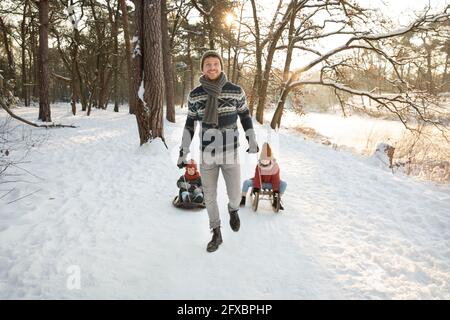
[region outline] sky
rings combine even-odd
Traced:
[[[418,0],[410,1],[388,0],[359,0],[357,1],[363,8],[375,9],[392,20],[400,28],[408,25],[415,20],[415,12],[422,12],[429,4],[434,12],[444,9],[447,5],[450,5],[450,0]],[[263,19],[270,21],[278,3],[278,0],[260,0],[256,4],[261,7],[259,13]],[[346,36],[327,37],[326,41],[322,41],[318,47],[319,51],[326,52],[343,44],[349,38]],[[316,56],[314,54],[294,52],[294,56],[291,65],[291,70],[294,70],[304,65],[306,60],[308,62]],[[280,52],[274,60],[274,66],[278,68],[283,68],[284,64],[284,53]],[[248,17],[252,17],[251,6],[249,2],[244,16]],[[283,1],[286,3],[289,1]]]
[[[382,14],[390,19],[399,29],[411,24],[415,19],[415,13],[424,11],[427,6],[431,6],[431,12],[435,12],[443,10],[448,5],[450,5],[450,0],[418,0],[410,1],[388,0],[359,0],[355,1],[362,7],[365,8],[377,10]],[[257,0],[257,4],[259,19],[267,25],[270,23],[279,1],[277,0]],[[349,36],[335,36],[326,38],[326,40],[319,43],[316,49],[323,53],[331,50],[345,43]],[[294,56],[290,66],[292,71],[304,65],[306,60],[308,62],[315,58],[314,54],[302,52],[294,52]],[[244,8],[243,18],[247,21],[249,25],[253,25],[252,7],[250,1],[247,2]],[[284,66],[284,58],[285,54],[279,51],[274,58],[273,66],[282,69]],[[189,18],[193,22],[198,19],[201,19],[197,10],[192,10]],[[236,18],[239,16],[239,12],[235,12]],[[224,13],[224,20],[228,16]],[[284,0],[284,3],[288,3],[288,0]],[[234,28],[238,29],[235,24]]]

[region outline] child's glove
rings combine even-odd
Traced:
[[[184,183],[186,184],[183,184],[183,186],[188,192],[189,190],[191,187],[192,186],[188,183]]]
[[[196,188],[196,186],[192,185],[191,185],[188,190],[189,192],[193,192]]]

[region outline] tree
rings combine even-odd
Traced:
[[[38,5],[39,7],[39,53],[38,57],[39,81],[39,115],[38,119],[44,122],[51,122],[51,113],[49,101],[49,78],[48,55],[48,44],[49,8],[49,4],[48,0],[40,0]]]
[[[319,85],[331,88],[354,95],[365,96],[374,101],[391,113],[396,115],[406,128],[414,130],[408,123],[408,116],[414,114],[419,121],[430,123],[440,128],[440,123],[434,119],[434,115],[426,112],[426,108],[423,103],[430,103],[429,97],[419,91],[414,91],[412,87],[402,77],[397,67],[402,63],[396,62],[396,53],[390,53],[386,47],[386,43],[382,41],[402,36],[409,33],[430,28],[430,25],[440,22],[448,20],[450,16],[450,5],[444,12],[432,15],[426,13],[415,21],[408,27],[387,33],[377,34],[372,34],[369,32],[354,32],[352,37],[342,46],[335,48],[324,54],[317,52],[318,57],[302,67],[291,73],[289,79],[284,83],[281,98],[278,104],[278,108],[283,108],[288,93],[295,88],[307,85]],[[329,63],[325,62],[334,57],[339,53],[346,51],[351,51],[356,49],[365,49],[383,58],[386,62],[390,64],[396,78],[390,81],[393,86],[398,90],[394,96],[378,95],[368,91],[363,91],[355,89],[341,83],[336,82],[336,73],[339,73],[340,69],[349,67],[341,58]],[[301,75],[322,63],[326,63],[322,67],[319,80],[304,80],[300,79]],[[271,128],[275,128],[278,124],[277,119],[273,119]]]
[[[175,123],[175,113],[174,96],[173,73],[173,69],[172,54],[169,41],[169,33],[168,28],[167,13],[166,0],[161,0],[161,17],[162,45],[162,49],[164,53],[163,58],[164,75],[165,85],[164,89],[166,100],[166,119],[171,122]]]
[[[129,80],[127,83],[128,88],[128,92],[129,114],[135,114],[134,110],[136,102],[135,96],[133,92],[133,75],[132,71],[131,52],[130,35],[129,30],[128,15],[128,11],[125,0],[120,0],[120,5],[122,13],[122,21],[124,33],[125,47],[125,53],[127,64],[127,76]]]
[[[160,0],[134,0],[135,8],[135,31],[133,57],[134,91],[139,100],[136,106],[136,116],[141,145],[158,137],[164,140],[163,133],[163,89],[164,83],[162,63],[161,5]]]
[[[27,85],[27,76],[26,53],[26,35],[28,31],[28,26],[26,22],[27,13],[28,7],[28,0],[25,0],[23,10],[21,26],[21,33],[20,31],[21,37],[21,75],[22,87],[21,85],[22,96],[25,106],[30,106],[29,95],[29,89]]]
[[[0,15],[0,29],[2,33],[3,37],[3,41],[5,49],[7,55],[8,67],[7,79],[10,79],[12,83],[12,88],[8,88],[13,90],[12,91],[15,96],[17,90],[16,87],[17,87],[16,78],[15,63],[14,56],[12,48],[9,33],[10,35],[10,27],[6,25],[4,21]]]
[[[118,38],[119,16],[119,2],[111,4],[110,0],[106,0],[108,11],[108,15],[111,26],[111,34],[113,45],[112,69],[113,75],[113,89],[114,109],[115,113],[119,111],[118,81],[119,73],[119,49]]]

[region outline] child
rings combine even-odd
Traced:
[[[179,196],[181,202],[187,202],[202,203],[203,199],[202,184],[200,174],[197,169],[197,165],[193,159],[188,161],[188,162],[185,168],[185,174],[181,176],[177,182],[177,185],[180,189]]]
[[[264,143],[257,166],[256,166],[254,178],[250,179],[244,181],[242,191],[242,197],[240,205],[245,207],[246,195],[251,185],[253,188],[252,193],[254,194],[261,189],[272,189],[273,193],[273,201],[272,206],[276,207],[277,203],[281,200],[281,196],[285,191],[288,184],[280,179],[280,169],[274,157],[271,149],[269,143]],[[280,202],[280,210],[284,210],[284,209]]]

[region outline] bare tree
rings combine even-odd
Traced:
[[[161,19],[162,45],[162,49],[164,53],[163,57],[164,77],[165,84],[164,89],[166,100],[166,119],[171,122],[175,123],[175,114],[174,95],[173,72],[173,63],[172,52],[170,47],[169,38],[169,34],[167,17],[167,13],[166,0],[161,0]]]
[[[194,6],[204,18],[208,30],[209,48],[212,50],[216,49],[215,48],[215,28],[213,23],[212,22],[212,16],[214,8],[215,8],[214,4],[209,4],[214,1],[208,1],[209,5],[207,9],[205,8],[200,7],[199,3],[195,0],[191,0],[191,1]]]
[[[128,11],[125,0],[120,0],[120,5],[122,13],[122,21],[124,33],[125,47],[125,52],[127,64],[127,78],[130,80],[127,82],[128,86],[128,92],[129,114],[135,114],[134,110],[136,102],[135,96],[133,92],[133,75],[132,71],[131,52],[130,36],[129,29],[128,15]]]
[[[48,0],[40,0],[38,5],[39,7],[39,53],[38,57],[39,75],[39,120],[46,122],[51,122],[51,113],[49,101],[49,77],[48,54],[48,38],[49,16],[49,4]]]
[[[384,45],[383,41],[387,40],[420,30],[427,29],[432,25],[439,22],[447,21],[450,16],[450,6],[445,11],[438,14],[430,15],[426,13],[415,21],[409,27],[381,34],[372,34],[368,32],[353,32],[354,35],[343,45],[331,50],[324,54],[317,52],[318,57],[304,66],[292,72],[288,80],[283,84],[283,88],[277,108],[283,108],[288,93],[295,88],[307,85],[319,85],[329,87],[339,91],[348,93],[354,95],[365,96],[374,101],[391,113],[396,115],[406,128],[413,130],[414,128],[408,125],[408,117],[411,113],[415,115],[419,121],[427,122],[434,125],[439,126],[439,122],[434,120],[432,114],[427,112],[423,104],[431,101],[426,96],[426,92],[414,91],[412,86],[405,81],[401,76],[398,67],[401,63],[397,61],[395,56],[388,52]],[[357,49],[363,49],[371,52],[383,58],[393,68],[396,79],[391,80],[392,85],[398,90],[396,94],[390,95],[378,95],[371,92],[354,89],[344,84],[336,82],[336,72],[343,68],[349,67],[342,58],[338,59],[334,62],[326,63],[330,59],[340,53],[346,51],[351,51]],[[300,79],[301,75],[316,66],[325,63],[320,72],[320,80],[304,80]],[[279,123],[279,119],[274,118],[271,125],[274,129]]]
[[[26,22],[27,13],[28,7],[28,0],[25,0],[24,3],[22,18],[21,27],[21,69],[22,93],[22,97],[24,100],[25,107],[30,105],[29,96],[29,89],[27,85],[27,76],[26,53],[26,36],[29,28]]]
[[[164,140],[163,133],[163,89],[164,83],[162,63],[161,11],[160,0],[134,0],[135,8],[135,38],[133,56],[133,70],[135,78],[134,85],[134,90],[139,100],[136,106],[136,115],[141,145],[158,137]]]
[[[114,2],[111,4],[110,0],[106,0],[108,11],[108,15],[111,26],[111,35],[113,43],[112,63],[113,81],[113,85],[112,92],[113,90],[114,107],[114,111],[117,112],[119,111],[118,83],[119,71],[119,51],[118,38],[119,16],[119,2]]]

